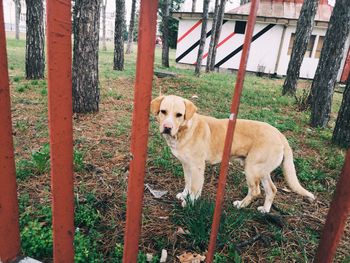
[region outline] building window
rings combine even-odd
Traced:
[[[314,35],[313,34],[310,38],[309,43],[308,43],[304,57],[308,57],[308,58],[312,57],[312,53],[315,43],[316,36]],[[292,33],[291,36],[290,40],[287,54],[290,55],[291,55],[294,44],[295,38],[295,33]]]
[[[304,57],[306,57],[311,58],[313,49],[315,42],[316,35],[315,37],[315,35],[311,35],[310,39],[308,43],[306,51]]]
[[[290,40],[287,54],[290,55],[291,55],[294,43],[295,37],[295,33],[292,33],[291,36]]]
[[[317,45],[315,54],[315,58],[320,58],[320,54],[322,49],[324,40],[324,36],[319,36],[319,39]]]
[[[246,25],[246,21],[236,21],[235,24],[235,28],[234,32],[237,34],[245,34]]]

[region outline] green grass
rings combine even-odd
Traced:
[[[99,60],[101,99],[101,116],[113,111],[112,115],[93,132],[81,135],[85,131],[83,126],[82,133],[75,134],[74,167],[78,184],[75,188],[75,262],[121,262],[123,251],[123,236],[109,237],[122,232],[120,222],[125,220],[126,181],[125,177],[129,162],[129,148],[132,111],[132,100],[136,53],[125,56],[125,71],[112,70],[113,50],[110,44],[107,51],[100,51]],[[49,173],[50,168],[47,121],[47,80],[25,80],[24,67],[25,42],[7,39],[14,122],[17,178],[20,186],[20,220],[23,254],[48,262],[52,259],[52,238],[49,182],[34,191],[25,189]],[[320,223],[308,222],[301,214],[314,214],[321,209],[304,203],[291,193],[286,194],[279,192],[274,203],[283,212],[276,212],[279,219],[256,213],[257,200],[249,209],[237,210],[232,205],[232,201],[243,197],[247,191],[243,172],[230,168],[227,187],[227,199],[225,203],[214,262],[250,262],[251,253],[255,253],[268,262],[311,262],[320,237]],[[331,197],[344,160],[344,151],[330,143],[333,128],[317,129],[309,127],[309,112],[299,112],[294,98],[280,96],[282,81],[246,74],[240,108],[239,117],[267,122],[285,133],[294,151],[295,163],[300,181],[324,203],[328,203]],[[190,232],[175,242],[170,235],[152,234],[141,241],[138,262],[145,262],[145,253],[151,250],[155,256],[154,262],[158,262],[161,249],[167,247],[169,254],[174,247],[176,252],[189,250],[204,254],[207,248],[214,205],[215,191],[204,191],[204,197],[194,204],[182,209],[172,198],[170,207],[165,208],[161,202],[145,203],[143,222],[145,228],[156,226],[162,230],[162,225],[152,217],[152,208],[166,211],[173,228],[182,227]],[[177,67],[174,61],[175,51],[171,50],[171,64],[169,69],[164,69],[160,64],[161,51],[156,49],[155,69],[171,71],[179,75],[175,78],[155,79],[153,86],[153,97],[158,96],[160,88],[166,94],[176,94],[190,99],[194,94],[199,97],[193,101],[199,107],[199,113],[220,118],[228,118],[236,73],[215,73],[203,74],[198,78],[194,76],[193,71]],[[181,163],[174,157],[161,136],[155,118],[151,115],[146,180],[161,183],[164,177],[171,179],[169,188],[174,192],[178,190],[183,174]],[[97,122],[100,116],[96,114],[75,119],[75,125]],[[276,169],[272,179],[284,188],[281,169]],[[263,237],[255,243],[241,248],[242,243],[259,234]],[[219,173],[219,166],[207,167],[206,178]],[[334,93],[333,113],[339,109],[341,95]],[[101,175],[86,167],[101,167],[107,171]],[[97,136],[106,136],[109,140],[94,141]],[[350,262],[348,255],[341,255],[342,262]],[[286,224],[281,228],[275,220],[282,220]],[[106,219],[109,214],[113,215],[114,221]],[[331,125],[334,121],[337,114],[332,114]],[[111,239],[112,244],[105,242],[106,238]],[[205,189],[209,189],[209,182],[206,182]],[[111,143],[113,150],[107,148]],[[317,214],[316,218],[325,216]]]

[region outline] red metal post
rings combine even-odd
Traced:
[[[74,230],[74,206],[73,183],[73,152],[72,119],[72,82],[71,63],[72,59],[71,32],[71,0],[47,0],[47,50],[48,72],[49,121],[50,137],[51,161],[51,178],[52,200],[53,234],[54,250],[53,252],[54,262],[74,262],[74,250],[73,246]]]
[[[134,105],[132,125],[131,146],[131,152],[130,173],[128,181],[127,206],[126,225],[124,243],[124,248],[123,263],[136,263],[138,254],[138,245],[141,227],[141,220],[144,186],[144,179],[147,151],[149,120],[149,114],[152,88],[153,70],[157,14],[158,0],[141,0],[139,29],[138,48],[134,100]]]
[[[314,262],[317,263],[329,263],[333,262],[333,258],[335,254],[337,246],[338,245],[344,230],[347,218],[350,214],[350,149],[349,147],[346,157],[343,169],[336,187],[335,193],[329,210],[321,239]]]
[[[248,20],[243,49],[238,73],[231,108],[231,114],[229,120],[225,141],[225,145],[221,164],[220,173],[217,192],[216,201],[211,233],[206,262],[211,263],[213,260],[218,232],[220,223],[220,220],[224,198],[225,188],[229,163],[230,153],[232,145],[233,139],[237,116],[239,108],[240,101],[246,69],[248,59],[249,51],[255,24],[257,11],[259,4],[259,0],[252,0],[251,4],[250,13]]]
[[[18,214],[18,208],[17,191],[15,165],[13,145],[10,96],[8,70],[5,33],[3,11],[3,2],[0,0],[0,189],[0,261],[7,262],[14,259],[19,255],[20,249],[20,242]]]

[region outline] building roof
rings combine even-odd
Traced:
[[[261,0],[258,11],[257,16],[257,22],[263,22],[281,24],[289,24],[296,25],[298,19],[300,15],[300,11],[302,6],[303,0]],[[315,27],[327,27],[332,11],[333,7],[327,4],[325,0],[321,0],[321,2],[318,7],[317,13],[315,17]],[[247,3],[247,4],[240,6],[229,11],[225,13],[225,19],[236,20],[247,20],[249,14],[251,3]],[[181,12],[173,13],[173,17],[180,19],[182,18],[186,19],[191,18],[196,18],[201,19],[202,13]],[[212,12],[208,17],[212,17]]]

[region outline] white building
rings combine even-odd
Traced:
[[[249,60],[247,66],[247,71],[269,74],[286,75],[294,38],[294,34],[303,0],[261,0],[258,11],[256,23],[253,35],[253,41],[251,46]],[[217,54],[215,63],[216,67],[230,69],[238,69],[243,45],[247,21],[250,8],[250,3],[231,10],[225,13],[222,30],[217,50]],[[179,26],[176,56],[177,63],[191,64],[195,64],[197,56],[201,29],[201,13],[181,12],[172,14],[179,20]],[[315,19],[315,23],[311,38],[300,71],[300,77],[310,79],[314,77],[332,9],[332,7],[325,0],[321,0]],[[345,82],[349,75],[350,67],[349,37],[346,43],[346,47],[344,51],[344,57],[337,79]],[[209,19],[207,29],[207,38],[202,65],[206,65],[206,58],[210,39],[212,20]]]

